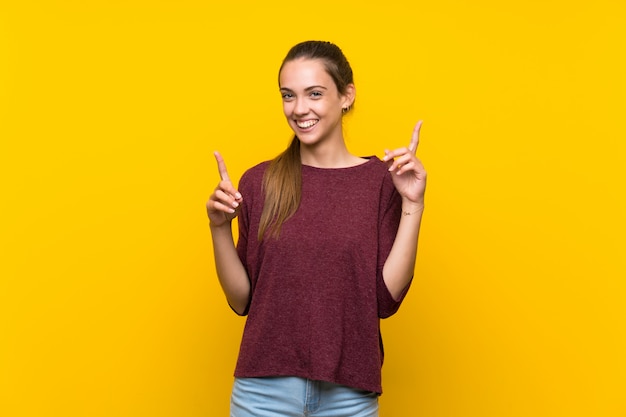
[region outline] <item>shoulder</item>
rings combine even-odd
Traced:
[[[237,188],[243,197],[242,213],[256,210],[255,207],[262,207],[264,199],[263,188],[263,177],[266,170],[270,163],[270,161],[264,161],[246,170],[240,178]]]
[[[256,165],[248,169],[244,172],[243,176],[262,176],[267,168],[271,162],[271,161],[267,160],[259,163]]]
[[[379,194],[381,202],[387,202],[390,204],[394,204],[400,197],[393,182],[392,175],[389,171],[387,163],[381,160],[377,156],[372,156],[368,162],[369,168],[372,172],[368,173],[379,185]]]
[[[376,156],[365,157],[369,160],[361,166],[366,172],[359,173],[362,178],[368,178],[376,182],[380,182],[382,186],[386,188],[390,186],[394,188],[392,179],[391,174],[388,170],[388,165]]]
[[[368,156],[370,157],[365,157],[368,161],[363,165],[365,166],[371,170],[381,175],[384,175],[388,173],[388,169],[386,163],[381,160],[376,156]]]
[[[245,187],[252,186],[252,187],[256,184],[261,185],[264,174],[271,161],[264,161],[246,170],[242,176],[239,182],[239,187]]]

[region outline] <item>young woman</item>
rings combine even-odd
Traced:
[[[421,122],[416,125],[409,146],[385,151],[384,158],[355,156],[348,151],[343,137],[342,118],[352,107],[356,97],[351,67],[340,49],[330,42],[308,41],[294,46],[285,57],[279,72],[279,84],[286,119],[295,135],[287,149],[272,161],[263,162],[245,172],[237,190],[230,179],[220,153],[215,153],[221,180],[207,203],[218,277],[228,302],[236,314],[248,316],[239,352],[231,401],[231,417],[271,416],[370,417],[378,415],[383,350],[379,321],[397,311],[410,285],[415,264],[418,238],[424,203],[426,172],[415,155]],[[238,215],[239,237],[235,246],[230,223]]]

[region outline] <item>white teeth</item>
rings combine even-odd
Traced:
[[[305,129],[311,127],[316,124],[317,124],[318,120],[309,120],[307,121],[301,122],[297,122],[298,127]]]

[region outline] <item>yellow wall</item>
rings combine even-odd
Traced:
[[[288,143],[289,131],[283,119],[275,77],[280,61],[292,43],[311,38],[335,41],[344,49],[355,69],[358,92],[356,111],[346,121],[349,145],[357,154],[382,154],[383,149],[408,143],[414,121],[424,119],[420,154],[429,171],[428,209],[425,217],[415,283],[399,314],[383,323],[387,352],[381,415],[445,417],[558,416],[626,416],[626,304],[625,223],[626,5],[622,0],[570,1],[386,1],[374,6],[362,1],[274,2],[228,1],[42,1],[24,0],[0,4],[0,168],[1,172],[0,355],[0,416],[227,416],[230,386],[243,320],[230,313],[216,284],[204,203],[219,178],[210,152],[221,150],[235,179],[250,165],[274,155]]]

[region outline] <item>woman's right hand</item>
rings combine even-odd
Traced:
[[[215,151],[214,155],[217,162],[219,172],[221,180],[206,204],[208,216],[212,227],[218,227],[228,223],[236,217],[239,211],[240,205],[243,199],[241,194],[234,187],[230,179],[223,159],[219,152]]]

